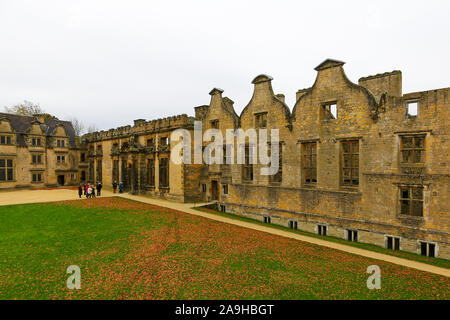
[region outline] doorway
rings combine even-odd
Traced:
[[[65,180],[65,176],[63,175],[58,175],[57,177],[57,181],[59,186],[64,186]]]
[[[217,180],[212,180],[211,183],[211,199],[214,200],[218,200],[219,194],[219,185]]]

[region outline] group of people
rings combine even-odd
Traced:
[[[88,183],[86,184],[80,184],[78,187],[78,193],[80,199],[84,194],[87,198],[94,198],[97,196],[101,196],[102,185],[100,182],[96,185]],[[116,193],[118,187],[119,193],[123,193],[123,182],[117,183],[117,181],[114,181],[112,187],[113,185],[113,192]]]
[[[117,183],[117,181],[114,181],[113,184],[113,192],[116,193],[117,189],[118,187],[119,189],[119,193],[123,193],[123,183],[121,182]]]
[[[99,182],[96,186],[93,184],[88,183],[86,184],[80,184],[78,188],[78,190],[79,198],[81,198],[84,194],[86,197],[87,198],[95,198],[97,192],[97,196],[101,196],[102,184]]]

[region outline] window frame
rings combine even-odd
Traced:
[[[42,177],[42,173],[32,173],[32,180],[31,178],[32,183],[41,183],[43,182]]]
[[[359,158],[360,154],[360,139],[347,139],[340,142],[340,176],[341,174],[340,183],[341,187],[359,188],[360,183],[360,168],[359,164],[360,164]],[[345,165],[346,161],[346,156],[350,156],[352,160],[350,166],[346,167]],[[350,183],[346,182],[345,170],[349,170],[350,173],[349,178]],[[345,145],[349,145],[349,152],[345,152]],[[357,153],[352,146],[352,145],[357,145]],[[357,160],[357,166],[355,166],[355,155]],[[357,174],[353,173],[357,170]],[[356,180],[356,183],[353,182]]]
[[[224,183],[222,183],[222,194],[224,195],[228,195],[229,193],[228,184]]]
[[[402,217],[409,217],[422,218],[424,217],[423,213],[424,205],[424,186],[416,185],[398,185],[399,195],[399,215]],[[415,206],[414,204],[418,202],[421,203],[420,209],[421,215],[414,215]],[[417,198],[414,198],[414,194],[413,189],[421,189],[421,199]],[[403,207],[402,202],[408,201],[409,213],[403,213]],[[405,198],[403,192],[406,189],[408,193],[408,198]]]
[[[3,182],[5,183],[10,182],[14,182],[15,180],[15,163],[14,159],[10,158],[0,158],[0,171],[4,174],[0,174],[0,183]],[[3,166],[2,167],[1,163],[4,162]],[[1,179],[2,176],[4,176],[4,179]],[[8,164],[11,163],[11,165]]]
[[[279,152],[278,171],[274,175],[270,175],[269,178],[269,182],[272,184],[281,184],[283,181],[283,142],[280,141],[279,144]],[[271,144],[269,144],[268,147],[270,154],[270,158],[271,156]]]
[[[170,186],[169,164],[169,158],[165,157],[159,159],[159,188],[168,189]]]
[[[32,154],[32,164],[40,164],[44,163],[42,161],[42,154]]]
[[[268,113],[269,112],[259,112],[254,114],[255,128],[260,129],[267,129],[268,125],[267,117]]]
[[[154,158],[151,158],[147,159],[147,184],[151,187],[155,187],[156,179],[156,162]]]
[[[416,134],[412,133],[410,134],[405,134],[399,135],[399,161],[400,167],[405,167],[424,166],[426,161],[426,139],[427,135],[422,133],[418,133]],[[413,162],[406,162],[404,156],[404,152],[410,152],[410,158],[412,158]],[[412,139],[411,143],[411,147],[405,147],[405,139],[408,138]],[[421,147],[416,147],[416,139],[422,139],[423,142]],[[419,157],[422,162],[416,162],[415,160],[418,155],[415,153],[419,153]]]
[[[0,145],[13,145],[13,136],[8,134],[3,134],[5,135],[0,135]]]
[[[302,174],[302,183],[305,185],[309,185],[313,186],[317,185],[318,181],[317,172],[317,141],[311,142],[305,142],[301,143],[301,152]],[[315,179],[315,181],[307,181],[307,177],[313,175],[305,173],[310,170],[310,173],[314,173]],[[308,167],[306,166],[307,158],[309,158],[310,166]],[[311,147],[311,150],[307,148]],[[306,152],[310,150],[312,152]],[[314,180],[312,178],[309,180]],[[315,163],[315,166],[312,164]],[[314,148],[314,152],[313,151]]]
[[[250,161],[251,157],[250,153],[250,149],[254,149],[248,144],[246,144],[244,148],[244,163],[242,169],[242,180],[245,182],[253,182],[254,180],[254,164],[251,164]]]

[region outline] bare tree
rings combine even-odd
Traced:
[[[75,132],[76,136],[80,136],[85,133],[85,125],[78,119],[74,117],[71,117],[69,121],[71,122]]]
[[[4,107],[6,113],[8,113],[27,116],[44,115],[45,118],[52,119],[57,119],[56,117],[45,112],[43,108],[38,104],[34,103],[30,101],[24,100],[24,102],[20,104],[15,105],[11,107]]]
[[[90,124],[92,125],[89,125],[87,129],[87,133],[92,133],[98,131],[98,129],[96,125],[94,124]]]

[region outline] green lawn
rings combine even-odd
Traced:
[[[0,299],[450,299],[450,278],[431,274],[322,247],[218,222],[121,198],[103,198],[99,199],[55,203],[0,206]],[[69,265],[78,265],[81,269],[81,290],[66,289],[66,270]],[[377,264],[382,272],[381,290],[367,290],[367,266]]]
[[[344,239],[331,236],[324,236],[300,230],[295,230],[282,226],[274,224],[267,224],[254,219],[249,218],[230,213],[210,209],[200,208],[196,208],[196,210],[204,212],[211,213],[225,217],[246,222],[248,222],[273,228],[291,232],[307,236],[329,241],[369,250],[406,259],[424,263],[444,268],[450,269],[450,260],[438,258],[432,258],[404,251],[397,251],[391,250],[375,245],[357,242],[348,241]]]

